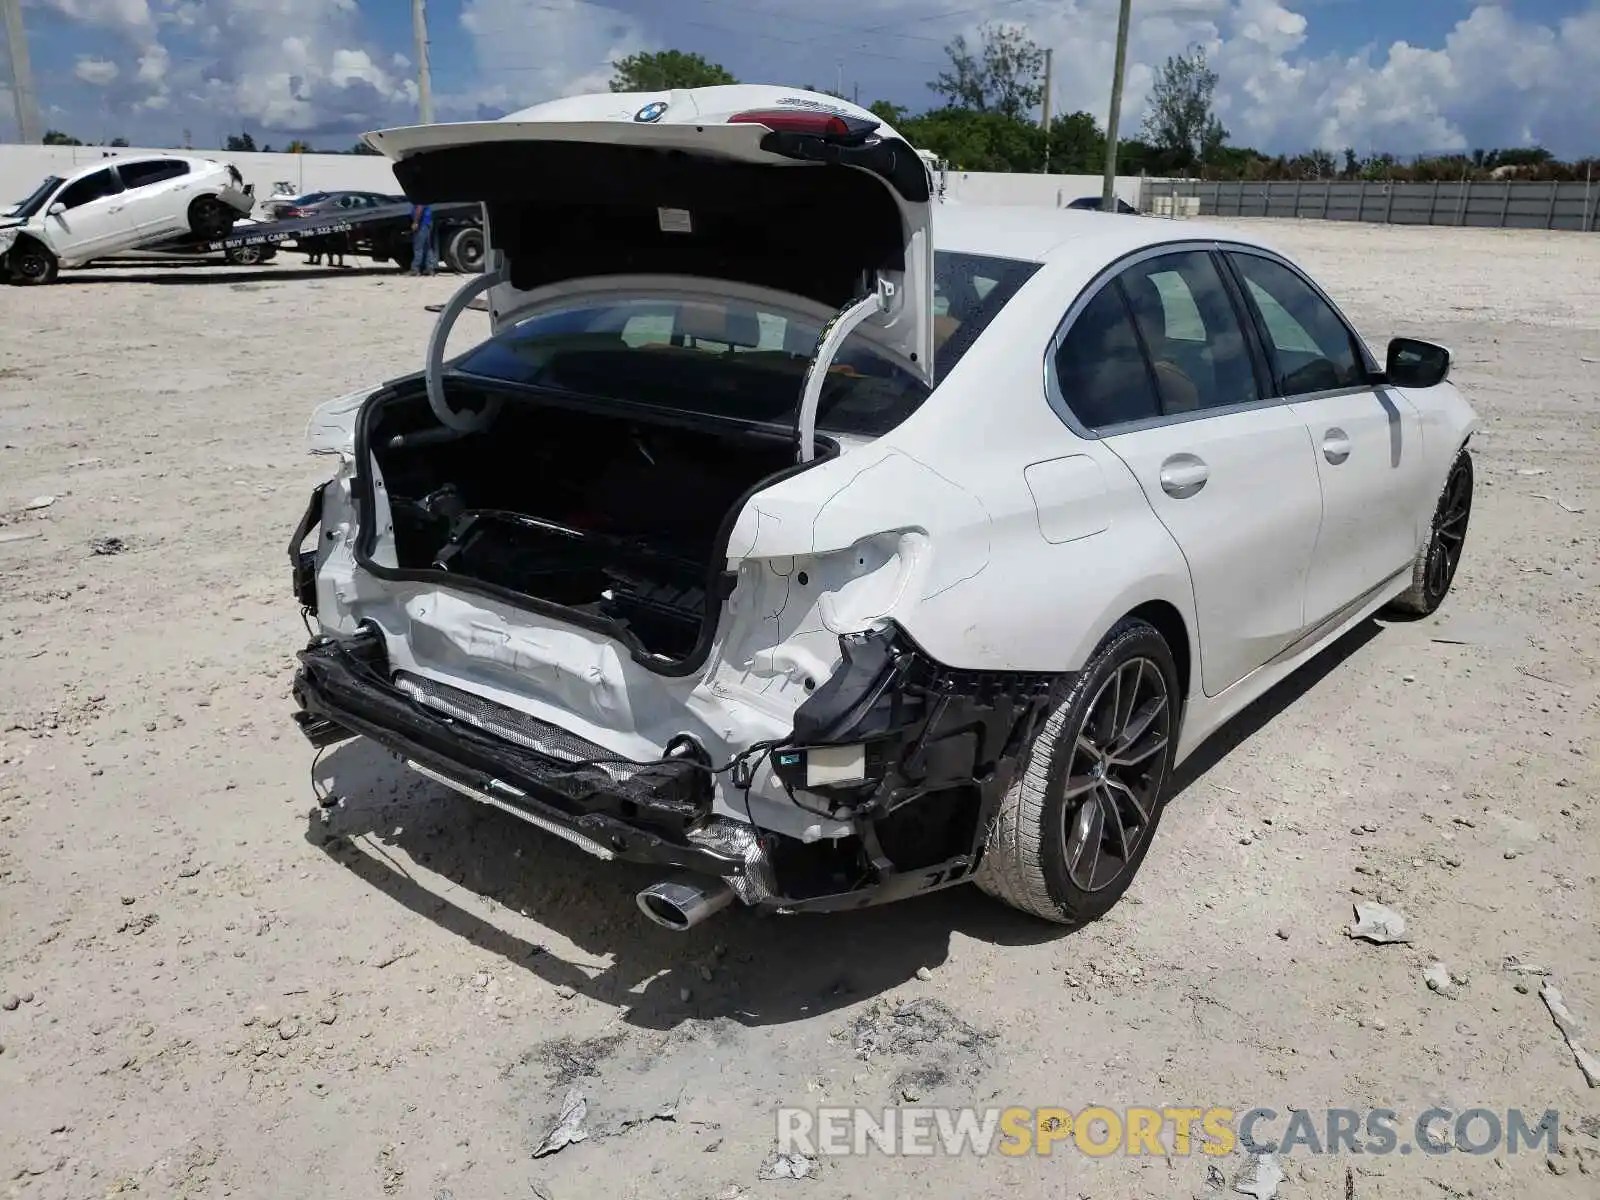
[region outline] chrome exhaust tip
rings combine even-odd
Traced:
[[[642,913],[651,921],[665,928],[678,932],[687,931],[730,905],[737,897],[726,882],[693,876],[682,876],[652,884],[637,894],[636,901]]]

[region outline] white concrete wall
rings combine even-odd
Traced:
[[[400,190],[387,159],[377,156],[268,153],[233,153],[211,150],[181,152],[235,164],[261,199],[271,194],[277,181],[291,182],[296,192],[332,189],[396,192]],[[1063,206],[1080,196],[1099,196],[1102,183],[1099,176],[989,173],[949,171],[946,176],[948,196],[970,204]],[[111,155],[175,153],[171,150],[111,150],[100,147],[58,147],[0,144],[0,210],[26,196],[47,174],[63,175]],[[1126,176],[1117,180],[1117,196],[1135,206],[1139,206],[1141,179]]]
[[[175,151],[171,149],[146,150],[0,144],[0,211],[28,195],[46,175],[63,175],[100,161],[107,155],[176,153],[234,163],[261,199],[269,195],[277,181],[291,182],[297,192],[332,189],[345,189],[400,193],[389,160],[380,156],[268,153],[233,153],[215,150]]]
[[[1102,176],[1041,174],[1018,174],[991,172],[960,172],[952,170],[946,173],[947,196],[971,204],[1063,207],[1079,197],[1102,195]],[[1137,208],[1140,204],[1141,179],[1137,177],[1118,177],[1115,186],[1116,196]]]

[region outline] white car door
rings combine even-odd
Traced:
[[[63,264],[73,265],[121,247],[132,225],[125,211],[121,185],[113,169],[108,166],[66,185],[48,204],[43,224],[47,243]]]
[[[125,210],[142,240],[164,235],[177,236],[188,231],[188,206],[190,199],[190,171],[188,163],[180,159],[152,159],[118,164],[117,171],[123,185]]]
[[[1307,586],[1306,613],[1310,626],[1330,618],[1411,566],[1419,545],[1418,515],[1427,505],[1420,415],[1398,391],[1373,383],[1376,370],[1352,329],[1327,299],[1290,265],[1262,253],[1231,248],[1225,256],[1238,277],[1270,362],[1275,394],[1288,398],[1311,438],[1323,501],[1323,520]]]
[[[1287,405],[1262,400],[1261,373],[1247,342],[1236,304],[1209,248],[1164,248],[1139,256],[1091,295],[1059,336],[1053,359],[1054,388],[1081,433],[1098,438],[1127,465],[1187,561],[1193,585],[1203,691],[1214,696],[1287,648],[1305,629],[1305,589],[1321,517],[1321,499],[1312,449],[1301,417]]]

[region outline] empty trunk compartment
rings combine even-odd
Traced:
[[[363,420],[365,443],[387,495],[392,533],[380,533],[363,517],[362,565],[381,577],[422,579],[489,592],[614,636],[653,667],[688,671],[704,659],[732,579],[727,570],[727,539],[749,494],[797,469],[792,430],[676,421],[673,414],[627,413],[575,407],[521,394],[494,393],[499,402],[494,418],[481,432],[462,434],[439,426],[420,387],[374,397]],[[818,462],[838,452],[833,442],[818,439]],[[392,537],[392,557],[376,548]]]

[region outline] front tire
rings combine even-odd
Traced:
[[[268,260],[270,255],[266,247],[258,245],[237,246],[224,252],[224,256],[227,263],[237,266],[256,266]]]
[[[50,284],[55,281],[59,273],[59,261],[47,247],[31,239],[23,238],[13,245],[6,258],[8,273],[12,283],[25,286]]]
[[[1410,617],[1425,617],[1436,611],[1447,595],[1459,566],[1471,513],[1474,477],[1471,455],[1464,447],[1455,458],[1434,514],[1429,538],[1419,551],[1414,563],[1412,585],[1390,604],[1391,613]]]
[[[1004,797],[991,824],[976,881],[984,891],[1011,906],[1053,922],[1077,927],[1105,915],[1126,892],[1146,855],[1162,812],[1182,712],[1178,674],[1172,651],[1160,633],[1145,621],[1133,619],[1120,623],[1104,641],[1036,735],[1023,768]]]

